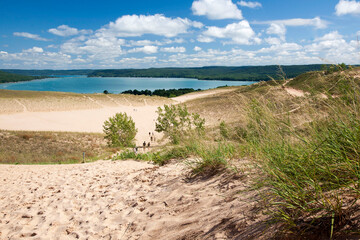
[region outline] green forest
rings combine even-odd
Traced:
[[[182,88],[178,89],[167,89],[169,90],[161,89],[157,89],[153,91],[146,89],[148,90],[140,90],[134,89],[136,90],[131,90],[123,91],[122,94],[144,95],[151,96],[155,95],[158,96],[167,97],[169,98],[178,96],[193,92],[197,91],[201,91],[201,89],[198,89],[196,90],[192,88]]]
[[[37,76],[30,76],[15,74],[2,71],[0,71],[0,83],[16,82],[23,81],[28,81],[36,79],[41,79],[45,77]]]
[[[0,69],[2,71],[10,73],[17,74],[33,76],[52,76],[71,75],[87,75],[94,71],[94,70],[85,69],[75,70],[30,70],[10,69]]]
[[[293,65],[281,66],[277,65],[261,66],[224,67],[220,66],[214,66],[190,68],[160,68],[138,69],[109,69],[97,70],[91,69],[63,70],[30,70],[8,69],[3,69],[0,78],[0,83],[8,82],[25,81],[48,77],[59,77],[67,75],[86,75],[89,77],[131,77],[176,78],[192,78],[202,80],[219,80],[242,81],[266,81],[272,79],[280,79],[284,77],[288,78],[292,78],[306,72],[323,70],[326,66],[328,69],[330,65],[312,64],[314,65]]]
[[[253,66],[231,67],[218,67],[214,66],[194,68],[160,68],[138,69],[118,69],[96,70],[87,75],[90,77],[144,77],[167,78],[193,78],[201,80],[222,80],[245,81],[264,81],[272,79],[270,78],[278,79],[285,75],[288,78],[292,78],[309,71],[316,71],[320,70],[322,65],[318,64],[312,65],[302,65],[280,66],[276,65],[266,66]]]

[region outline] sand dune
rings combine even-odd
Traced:
[[[0,239],[155,239],[258,239],[267,229],[262,216],[256,205],[256,200],[260,200],[255,191],[248,191],[249,187],[248,179],[243,175],[223,175],[205,179],[189,179],[182,163],[172,163],[162,167],[155,166],[144,162],[128,161],[99,161],[93,163],[66,165],[0,165]],[[0,99],[0,103],[14,104],[14,109],[7,105],[7,112],[0,114],[0,128],[15,130],[98,132],[102,132],[102,124],[110,116],[118,112],[125,112],[132,116],[139,130],[137,137],[138,144],[148,138],[148,132],[154,130],[157,107],[172,100],[134,99],[128,97],[106,98],[95,96],[80,97],[80,105],[75,101],[63,98],[46,101],[39,99]],[[177,99],[181,102],[210,94],[206,93]]]
[[[76,94],[63,95],[57,96],[62,93],[52,95],[48,93],[43,97],[41,92],[34,96],[18,97],[15,93],[13,98],[0,98],[0,129],[10,130],[49,131],[88,132],[102,132],[102,126],[105,120],[119,112],[124,112],[132,117],[138,130],[136,138],[136,144],[141,146],[144,141],[150,141],[148,132],[154,132],[159,140],[162,135],[155,133],[155,121],[157,117],[156,109],[163,104],[182,103],[194,99],[231,90],[227,89],[216,89],[207,91],[194,93],[171,99],[156,97],[137,96],[127,95],[116,95],[90,94],[86,95]]]
[[[0,105],[2,106],[0,112],[0,129],[9,130],[49,131],[88,132],[96,132],[101,133],[103,124],[105,120],[119,112],[124,112],[133,118],[138,129],[136,140],[137,145],[141,145],[145,141],[150,141],[148,132],[155,132],[155,120],[157,117],[156,109],[161,105],[173,103],[171,99],[152,97],[124,95],[79,95],[67,95],[63,96],[53,95],[47,95],[43,97],[41,93],[37,93],[36,97],[31,96],[27,97],[0,98]],[[162,136],[155,133],[159,139]]]
[[[19,130],[42,131],[57,131],[80,132],[102,132],[102,127],[105,120],[119,112],[124,112],[133,118],[138,129],[138,133],[136,137],[138,146],[144,141],[149,141],[148,132],[155,132],[155,121],[157,117],[156,111],[158,107],[154,106],[149,106],[135,107],[123,106],[121,107],[110,107],[95,109],[64,111],[40,112],[25,112],[10,114],[4,114],[0,115],[0,128],[8,130]],[[156,134],[160,137],[159,133],[154,133]]]
[[[244,192],[248,187],[247,179],[240,176],[221,176],[205,179],[188,179],[181,164],[170,164],[163,167],[158,167],[144,162],[126,161],[99,161],[94,163],[67,165],[28,166],[0,165],[0,239],[187,239],[231,239],[241,235],[241,239],[253,238],[266,229],[266,225],[262,224],[254,202],[258,198],[254,192]]]

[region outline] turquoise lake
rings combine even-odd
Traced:
[[[221,86],[230,86],[249,85],[256,82],[248,81],[223,81],[213,80],[209,81],[183,78],[134,78],[112,77],[107,78],[97,77],[93,77],[89,78],[85,76],[66,76],[68,77],[51,78],[22,82],[0,84],[0,89],[19,90],[46,91],[71,92],[78,93],[102,93],[105,89],[110,93],[120,93],[127,90],[135,90],[133,89],[141,90],[170,89],[187,88],[200,89],[204,90]]]

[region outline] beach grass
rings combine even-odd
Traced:
[[[83,161],[83,153],[85,153],[85,161],[91,161],[108,158],[112,154],[118,150],[107,147],[103,134],[89,133],[52,132],[28,131],[10,131],[0,130],[0,163],[5,164],[50,164],[79,163]]]

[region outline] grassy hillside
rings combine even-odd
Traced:
[[[220,142],[219,146],[233,145],[238,152],[232,150],[229,160],[229,151],[225,149],[217,159],[228,159],[227,165],[231,163],[230,159],[250,159],[254,166],[259,172],[257,187],[261,189],[268,214],[279,224],[277,228],[280,239],[356,239],[360,237],[358,216],[360,207],[359,172],[360,148],[360,68],[327,74],[322,72],[312,72],[303,74],[291,80],[262,82],[248,86],[241,87],[231,92],[194,100],[187,103],[189,110],[200,113],[212,127],[212,134],[208,133],[208,138]],[[294,90],[303,95],[293,94]]]
[[[193,78],[201,80],[221,80],[252,81],[269,80],[272,78],[279,79],[279,74],[283,75],[276,64],[272,66],[254,66],[232,67],[212,67],[190,68],[160,68],[138,69],[121,69],[95,70],[87,76],[92,77],[156,77],[179,78]],[[291,78],[306,72],[320,70],[321,65],[295,65],[291,66],[282,66],[282,69],[288,78]]]
[[[29,81],[31,80],[44,78],[45,77],[32,76],[28,76],[16,74],[6,72],[2,71],[0,71],[0,83],[14,82],[25,81]]]

